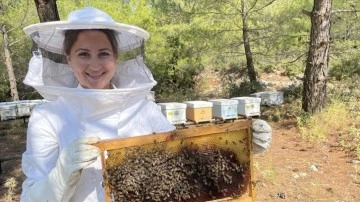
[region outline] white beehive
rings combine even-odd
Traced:
[[[238,101],[238,114],[241,115],[248,117],[253,116],[260,116],[261,112],[260,111],[260,106],[261,98],[253,97],[233,97],[235,98],[230,98]]]
[[[265,92],[261,92],[250,94],[250,96],[255,97],[261,98],[261,105],[265,105],[269,106],[274,105],[279,105],[283,103],[283,92],[281,91],[263,91]]]
[[[1,121],[13,119],[16,119],[16,103],[11,103],[11,102],[9,103],[4,103],[0,105],[0,117]]]
[[[233,119],[237,119],[238,114],[237,111],[238,102],[237,100],[227,99],[212,99],[208,101],[213,103],[212,116],[215,118],[219,118],[225,120]]]
[[[169,120],[171,124],[185,124],[186,122],[186,104],[182,103],[172,102],[168,102],[170,103],[158,103],[158,107],[159,105],[161,108],[161,110],[165,117]]]
[[[30,101],[28,100],[21,100],[16,103],[17,109],[17,113],[19,117],[30,116],[31,112],[30,107]]]

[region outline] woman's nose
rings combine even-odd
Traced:
[[[92,57],[90,61],[89,62],[89,66],[95,69],[100,67],[101,66],[101,62],[99,58],[96,57]]]

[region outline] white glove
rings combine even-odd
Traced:
[[[55,166],[46,177],[34,183],[31,187],[26,194],[27,202],[38,201],[60,202],[65,201],[69,201],[74,193],[78,180],[79,180],[82,168],[83,168],[93,163],[100,154],[100,150],[96,146],[90,145],[99,142],[100,138],[98,137],[87,137],[85,138],[79,138],[69,145],[62,150]]]
[[[252,138],[253,148],[253,152],[256,153],[263,153],[267,151],[269,149],[272,136],[272,131],[271,127],[266,121],[258,119],[257,119],[252,122],[253,137]]]

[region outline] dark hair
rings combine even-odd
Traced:
[[[104,29],[82,29],[80,30],[66,30],[64,34],[63,48],[63,52],[67,55],[69,55],[72,47],[76,41],[79,34],[83,31],[89,30],[100,31],[104,33],[107,37],[110,42],[111,45],[114,52],[114,54],[117,58],[118,54],[118,48],[119,44],[118,43],[117,36],[114,30]]]

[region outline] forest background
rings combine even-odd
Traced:
[[[265,109],[266,120],[277,122],[286,119],[294,119],[301,136],[311,142],[325,141],[331,135],[337,135],[339,144],[355,159],[360,159],[360,115],[359,111],[360,87],[360,57],[359,50],[360,36],[359,32],[360,28],[359,17],[360,1],[356,0],[351,1],[333,0],[330,16],[331,22],[331,32],[327,81],[327,105],[321,112],[311,115],[301,109],[304,73],[307,63],[309,49],[311,22],[309,15],[313,8],[315,0],[220,0],[96,0],[56,0],[60,20],[65,20],[69,12],[85,6],[96,7],[110,14],[116,21],[136,25],[148,31],[152,37],[145,43],[145,61],[159,84],[153,89],[158,102],[182,101],[215,98],[228,98],[236,96],[247,96],[251,93],[270,89],[284,91],[285,105]],[[0,0],[1,51],[0,64],[0,102],[13,101],[7,65],[9,61],[5,51],[9,51],[19,99],[24,100],[41,98],[34,89],[23,84],[29,61],[32,55],[31,49],[33,45],[31,39],[25,35],[22,29],[28,25],[40,22],[34,1],[30,0]],[[250,81],[243,39],[243,19],[246,19],[248,39],[251,45],[251,54],[257,78],[256,82]],[[277,73],[290,80],[280,87],[270,86],[273,81],[265,82],[260,78]],[[204,72],[213,75],[212,79],[222,84],[217,85],[218,89],[212,89],[214,81],[204,79]],[[360,165],[355,167],[356,176],[360,176]],[[0,136],[7,134],[1,130]]]
[[[65,20],[69,12],[85,6],[92,6],[100,8],[111,15],[117,21],[136,25],[148,31],[151,35],[145,46],[146,63],[153,73],[158,83],[154,90],[160,99],[166,101],[175,101],[197,99],[202,96],[202,92],[196,91],[195,86],[199,74],[205,69],[209,69],[226,74],[224,88],[218,96],[227,97],[234,95],[248,95],[251,91],[260,90],[247,87],[246,61],[243,38],[243,8],[247,12],[246,20],[254,65],[257,74],[273,72],[279,70],[283,71],[285,75],[302,77],[305,67],[309,45],[310,30],[311,22],[307,13],[311,12],[313,5],[313,0],[292,1],[288,0],[258,0],[238,1],[180,1],[151,0],[127,1],[112,0],[104,1],[76,0],[58,0],[57,5],[60,19]],[[335,0],[332,7],[331,20],[331,35],[329,75],[327,79],[345,82],[352,78],[355,82],[359,74],[359,49],[358,44],[360,39],[358,18],[359,1],[343,1]],[[22,28],[28,25],[39,22],[39,18],[33,1],[27,0],[2,0],[0,10],[0,22],[2,33],[1,47],[7,46],[11,52],[11,58],[20,100],[39,98],[38,94],[31,88],[26,86],[22,83],[28,67],[28,62],[31,56],[32,40],[23,33]],[[11,101],[11,95],[5,57],[2,53],[0,59],[0,101]],[[348,82],[354,85],[359,83]],[[5,32],[7,37],[5,45]],[[233,73],[232,78],[229,73]]]

